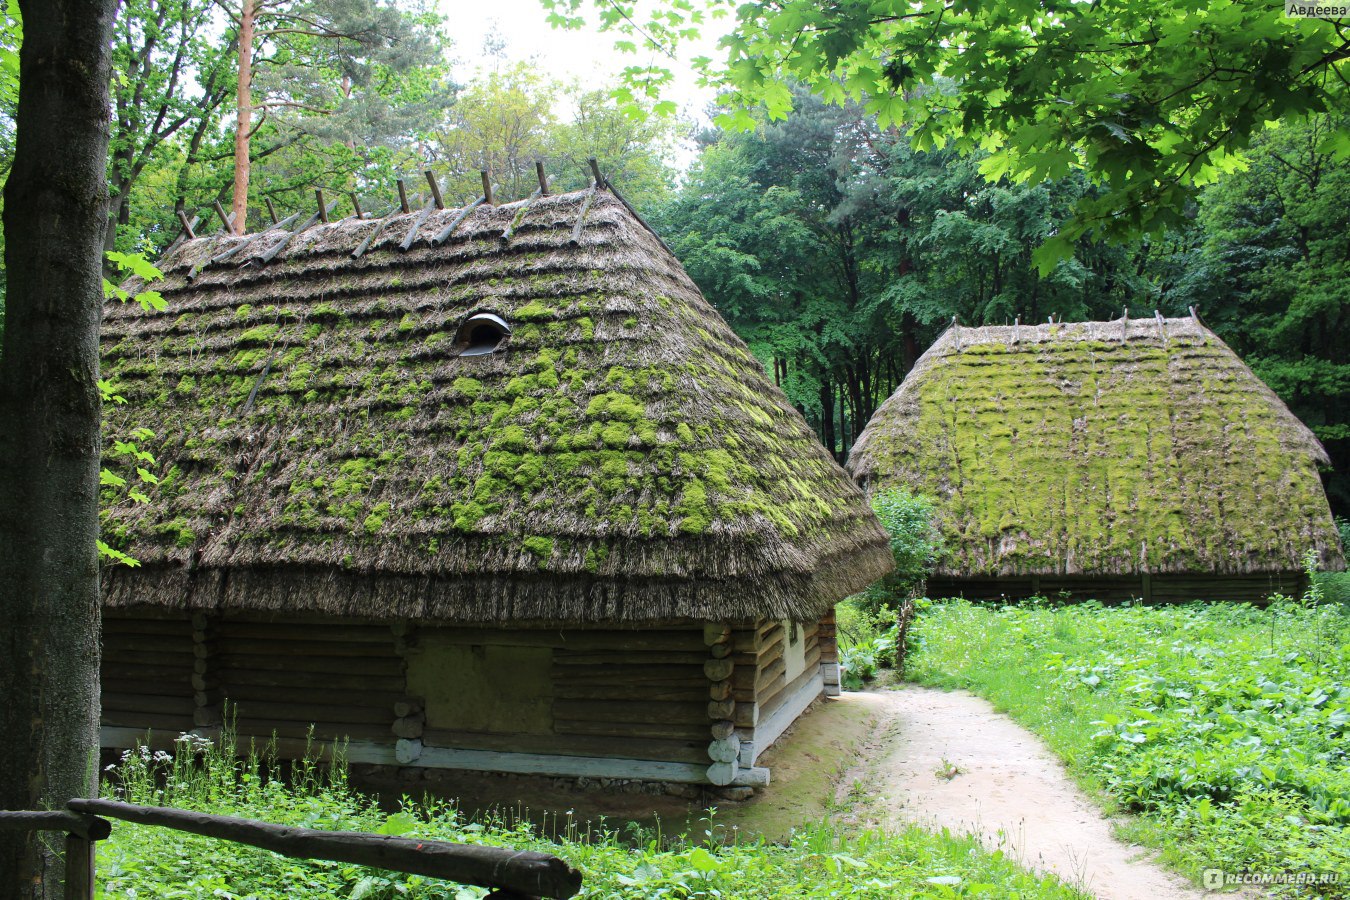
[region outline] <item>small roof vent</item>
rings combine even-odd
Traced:
[[[511,329],[504,319],[492,313],[480,312],[469,316],[460,328],[455,341],[458,356],[478,356],[491,354],[502,347],[511,333]]]

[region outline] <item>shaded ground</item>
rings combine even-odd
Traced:
[[[1153,862],[1151,852],[1115,839],[1109,822],[1068,777],[1060,761],[1031,734],[976,696],[908,685],[894,691],[865,694],[876,707],[883,724],[845,780],[855,796],[867,795],[846,818],[864,825],[892,825],[906,822],[978,836],[989,849],[1001,849],[1011,858],[1032,869],[1053,874],[1103,900],[1169,900],[1200,897],[1204,894]]]

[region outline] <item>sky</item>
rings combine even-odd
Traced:
[[[506,42],[505,52],[509,60],[533,59],[542,71],[565,82],[577,80],[586,88],[611,87],[624,66],[649,62],[649,56],[622,53],[613,47],[617,35],[594,30],[567,31],[551,28],[546,19],[547,14],[538,0],[438,0],[438,8],[447,18],[446,27],[455,44],[454,55],[459,62],[457,74],[466,78],[483,59],[485,39],[495,32]],[[696,77],[687,63],[658,56],[656,62],[673,70],[675,81],[664,98],[675,101],[684,114],[701,119],[703,108],[713,99],[714,91],[696,85]],[[685,59],[702,54],[715,57],[716,34],[712,31],[727,27],[720,22],[705,29],[705,38],[698,44],[682,48],[681,55]],[[587,7],[588,18],[595,18]]]

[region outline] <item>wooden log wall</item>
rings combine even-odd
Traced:
[[[755,736],[756,724],[784,704],[829,661],[837,661],[832,619],[798,626],[804,652],[804,670],[789,681],[785,656],[787,633],[779,620],[665,624],[647,629],[567,630],[536,628],[475,628],[306,617],[223,614],[134,615],[117,609],[105,616],[104,725],[176,732],[231,724],[242,739],[278,737],[285,754],[299,751],[310,732],[317,743],[345,739],[391,748],[400,764],[416,764],[426,747],[598,758],[620,758],[706,766],[715,784],[737,780],[738,750]],[[445,654],[455,646],[469,652],[490,647],[525,648],[543,663],[538,680],[547,682],[545,728],[523,729],[510,722],[469,727],[453,720],[453,696],[437,704],[409,689],[409,667],[428,652]]]
[[[219,698],[229,704],[237,734],[266,739],[274,733],[281,739],[306,739],[312,724],[314,740],[325,742],[339,740],[391,742],[394,705],[405,696],[404,666],[395,649],[395,635],[387,623],[351,621],[326,621],[300,616],[261,619],[227,613],[214,621],[208,671],[215,681]]]
[[[1093,599],[1106,603],[1126,603],[1141,599],[1148,603],[1180,603],[1198,600],[1262,603],[1274,592],[1296,597],[1304,588],[1302,573],[1289,572],[1243,575],[1212,575],[1156,574],[1145,576],[1012,576],[1004,578],[929,578],[927,593],[934,598],[957,597],[982,600],[1019,600],[1034,596],[1056,599],[1066,595],[1071,602]]]
[[[149,612],[118,611],[106,612],[103,621],[103,643],[101,667],[102,705],[101,722],[104,726],[149,729],[174,735],[192,729],[195,705],[193,682],[195,660],[191,624],[186,615],[171,616]]]

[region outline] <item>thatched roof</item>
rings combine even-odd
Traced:
[[[161,262],[167,311],[149,315],[133,304],[109,304],[103,334],[104,377],[115,381],[128,403],[108,408],[104,431],[110,440],[143,425],[164,475],[149,504],[117,507],[107,529],[143,566],[105,573],[105,602],[473,621],[634,622],[669,618],[813,617],[890,568],[884,535],[861,494],[656,237],[610,192],[593,190],[472,210],[443,245],[431,244],[463,211],[439,210],[424,219],[408,252],[399,249],[420,214],[319,224],[293,237],[274,259],[264,260],[283,235],[206,237],[184,242]],[[460,356],[457,336],[467,316],[495,313],[513,330],[500,351]]]
[[[871,491],[898,484],[936,499],[948,553],[938,572],[955,576],[1033,574],[1242,573],[1299,570],[1304,552],[1315,549],[1325,567],[1342,565],[1329,508],[1317,470],[1330,462],[1316,438],[1225,344],[1198,320],[1153,318],[1111,322],[949,329],[921,358],[896,393],[881,406],[854,446],[848,468]]]

